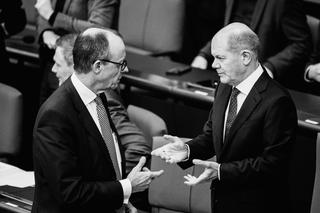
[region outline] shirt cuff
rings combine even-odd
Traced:
[[[220,180],[220,168],[221,164],[218,164],[218,180]]]
[[[313,66],[311,65],[307,67],[304,73],[304,80],[309,83],[313,82],[312,81],[309,77],[308,79],[308,75],[310,70],[310,66]]]
[[[183,160],[180,162],[184,162],[189,160],[190,156],[190,148],[188,144],[185,144],[185,145],[187,149],[187,157]]]
[[[123,202],[124,204],[128,204],[129,200],[130,197],[132,192],[132,188],[131,183],[129,179],[124,179],[119,181],[122,186],[124,196],[124,200]]]

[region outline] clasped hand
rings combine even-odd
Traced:
[[[145,157],[141,157],[139,162],[132,170],[128,175],[127,177],[130,181],[132,186],[132,193],[137,192],[143,191],[148,188],[150,184],[153,179],[160,176],[163,172],[163,170],[155,171],[150,171],[148,168],[144,167],[143,167],[146,162],[146,158]]]

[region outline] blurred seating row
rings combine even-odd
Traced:
[[[192,0],[163,0],[159,1],[155,0],[122,0],[120,8],[119,25],[119,31],[124,38],[127,47],[127,51],[145,55],[161,56],[165,55],[175,59],[177,55],[180,55],[180,59],[185,52],[195,52],[187,49],[194,45],[186,44],[186,41],[195,41],[195,39],[190,39],[190,25],[197,21],[187,17],[191,10]],[[36,27],[36,11],[34,7],[36,0],[23,0],[23,4],[27,14],[27,26],[25,31],[13,37],[7,41],[8,50],[20,61],[29,60],[36,62],[38,58],[36,35],[35,29]],[[318,33],[319,22],[317,18],[308,15],[308,22],[312,30],[315,44],[317,43],[319,36],[314,36]],[[312,8],[310,5],[316,5],[320,8],[320,5],[308,0],[304,0],[308,11]],[[193,36],[197,36],[201,37],[201,32],[192,32]],[[199,13],[199,11],[193,11],[193,13]]]

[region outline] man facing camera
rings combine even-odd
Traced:
[[[287,179],[288,164],[291,147],[295,136],[294,132],[297,126],[297,120],[296,109],[292,100],[287,91],[270,77],[258,61],[259,40],[256,34],[246,25],[239,23],[232,23],[221,29],[213,38],[211,45],[211,52],[214,57],[212,67],[217,70],[221,82],[218,87],[212,109],[201,134],[189,142],[185,143],[177,137],[169,136],[165,137],[172,142],[151,152],[154,156],[158,156],[170,163],[178,163],[183,169],[196,164],[205,168],[204,172],[198,177],[187,175],[185,184],[194,185],[207,181],[211,181],[212,199],[212,213],[232,213],[236,212],[255,213],[281,213],[288,212]],[[217,162],[204,161],[214,156],[216,155]]]
[[[104,92],[108,89],[116,88],[123,72],[127,71],[125,60],[125,47],[121,38],[109,30],[94,28],[89,28],[79,35],[76,40],[73,49],[74,73],[55,91],[41,107],[38,113],[34,129],[34,145],[33,150],[35,177],[35,192],[32,212],[124,212],[126,208],[133,208],[128,201],[132,193],[145,190],[150,184],[152,179],[161,175],[163,171],[157,171],[153,172],[144,167],[146,159],[142,157],[139,162],[125,178],[125,159],[117,131],[111,121]]]

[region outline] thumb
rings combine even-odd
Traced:
[[[160,170],[158,171],[151,171],[151,178],[159,177],[159,176],[163,174],[164,170]]]
[[[141,171],[142,168],[146,162],[146,158],[143,156],[142,156],[139,161],[137,165],[136,164],[135,168],[137,171]]]

